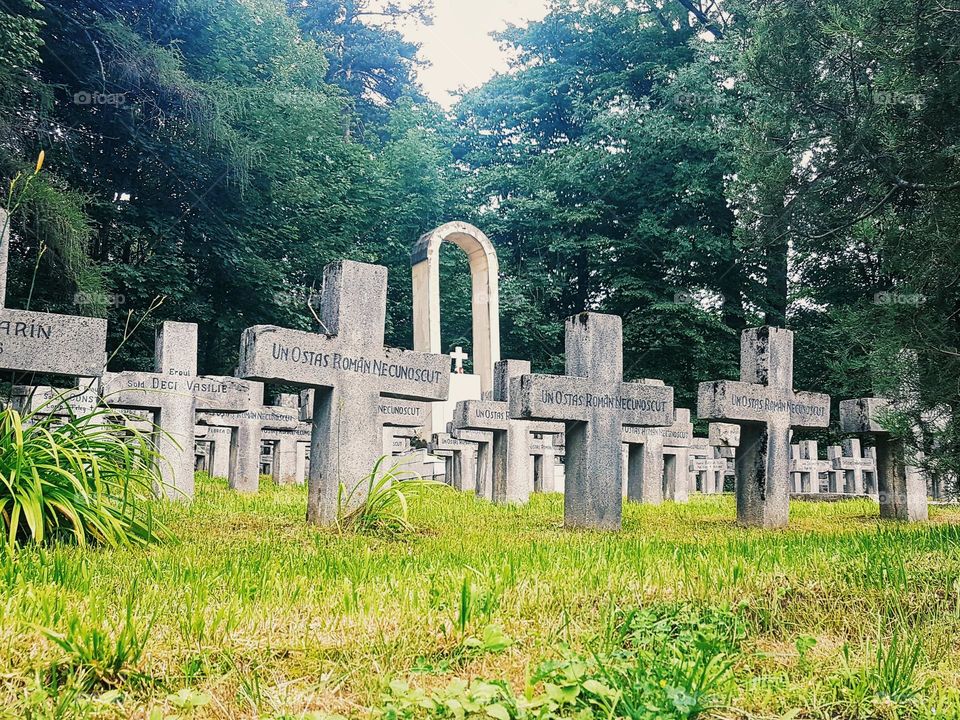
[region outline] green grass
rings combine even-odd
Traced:
[[[864,501],[825,504],[792,503],[790,530],[766,532],[736,528],[732,497],[694,498],[688,505],[627,506],[620,534],[563,531],[561,496],[538,496],[525,508],[496,507],[442,488],[411,503],[411,519],[420,532],[392,539],[319,530],[305,524],[305,489],[273,486],[265,477],[259,496],[234,495],[222,481],[200,477],[194,504],[160,506],[159,514],[180,540],[149,548],[28,547],[0,561],[0,717],[300,718],[332,713],[361,718],[385,710],[388,717],[454,717],[448,701],[476,703],[481,717],[498,717],[530,704],[553,703],[553,716],[645,717],[644,703],[670,702],[668,718],[699,702],[706,717],[959,717],[960,698],[960,509],[933,508],[929,526],[880,524],[876,506]],[[605,710],[618,697],[619,711]]]

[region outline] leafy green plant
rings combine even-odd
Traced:
[[[396,463],[383,471],[387,455],[379,458],[371,472],[348,491],[343,483],[339,485],[337,515],[338,530],[390,535],[397,535],[412,532],[416,529],[409,520],[409,500],[431,488],[446,487],[443,483],[425,478],[414,472],[404,469],[402,463]]]
[[[515,694],[505,682],[453,680],[444,690],[428,693],[397,679],[390,684],[381,711],[384,718],[435,718],[490,717],[500,720],[545,720],[567,718],[629,718],[633,720],[684,720],[698,717],[721,704],[730,693],[732,682],[730,671],[741,633],[736,617],[725,611],[698,611],[686,605],[664,605],[628,613],[612,634],[617,640],[614,647],[586,656],[560,648],[561,659],[543,662],[530,677],[522,697]],[[488,626],[483,639],[474,639],[470,646],[492,652],[502,651],[512,643],[497,626]]]
[[[101,624],[93,624],[74,615],[69,618],[64,633],[41,627],[41,632],[66,654],[66,658],[57,664],[53,670],[58,674],[68,674],[87,687],[115,687],[130,681],[144,679],[139,667],[153,626],[153,620],[141,626],[135,617],[136,589],[135,584],[126,599],[123,625],[115,635]]]
[[[879,642],[869,664],[857,667],[851,660],[849,645],[843,649],[844,669],[831,679],[834,696],[835,716],[851,718],[863,718],[879,716],[894,717],[909,715],[923,696],[924,687],[919,677],[919,666],[923,653],[923,645],[920,638],[905,639],[900,632],[895,632],[888,643]]]
[[[10,549],[27,541],[71,538],[79,545],[95,543],[114,547],[147,544],[168,536],[165,526],[154,517],[152,510],[153,491],[161,483],[157,468],[160,459],[153,443],[147,436],[112,421],[109,410],[101,408],[79,416],[66,409],[64,417],[55,417],[56,403],[65,401],[56,398],[23,416],[13,407],[0,411],[0,528]]]

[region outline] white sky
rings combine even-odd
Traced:
[[[508,55],[501,51],[498,44],[488,33],[504,29],[508,23],[520,25],[541,19],[546,15],[548,0],[434,0],[434,25],[411,27],[403,30],[407,38],[421,44],[421,56],[432,64],[421,70],[419,77],[427,95],[445,107],[450,107],[455,99],[450,93],[461,88],[469,89],[480,85],[498,72],[506,70]]]

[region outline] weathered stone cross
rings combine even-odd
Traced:
[[[623,382],[622,326],[621,317],[596,313],[582,313],[567,319],[565,331],[566,376],[524,375],[511,381],[510,396],[511,417],[526,419],[557,420],[565,422],[566,464],[564,519],[566,527],[577,528],[620,529],[622,514],[622,483],[621,446],[623,425],[666,426],[673,423],[673,387]]]
[[[698,395],[698,416],[703,419],[735,422],[741,425],[741,441],[736,460],[738,522],[746,526],[778,527],[787,526],[789,518],[789,463],[790,429],[794,427],[828,427],[830,412],[830,397],[824,394],[793,391],[793,333],[785,329],[765,326],[744,330],[741,337],[740,382],[724,380],[700,383]]]
[[[384,347],[386,311],[387,271],[385,267],[349,261],[340,261],[326,266],[319,314],[325,333],[315,333],[270,326],[255,326],[244,331],[241,343],[239,375],[266,382],[286,383],[315,388],[308,493],[308,520],[320,525],[336,522],[339,489],[342,484],[358,503],[363,500],[363,490],[359,486],[381,456],[383,443],[377,410],[381,395],[416,400],[443,400],[447,398],[450,376],[449,357]]]
[[[453,428],[457,430],[476,430],[493,432],[492,445],[493,479],[492,498],[493,503],[523,503],[528,501],[533,487],[533,464],[530,447],[530,432],[560,433],[563,429],[560,423],[542,424],[511,418],[509,401],[510,380],[530,371],[530,362],[513,360],[502,360],[495,363],[494,374],[493,400],[467,401],[458,402],[454,411]]]
[[[162,458],[160,471],[164,487],[157,490],[174,499],[190,499],[194,492],[194,443],[195,415],[197,411],[243,412],[251,406],[252,400],[250,383],[231,377],[197,375],[197,324],[167,321],[158,329],[155,344],[155,373],[129,371],[104,374],[102,392],[106,405],[117,408],[145,409],[154,414],[156,429],[156,446]]]
[[[101,377],[105,367],[107,320],[103,319],[11,309],[5,307],[5,300],[10,239],[8,213],[0,208],[0,322],[0,369],[72,376]]]

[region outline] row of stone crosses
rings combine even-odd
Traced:
[[[451,377],[448,356],[384,347],[387,282],[386,267],[341,260],[325,268],[319,317],[325,333],[258,325],[243,331],[236,377],[198,375],[196,324],[164,322],[157,335],[154,372],[105,372],[106,320],[9,309],[0,309],[0,369],[88,378],[96,402],[153,422],[162,458],[163,493],[174,498],[192,498],[196,425],[232,429],[233,486],[240,490],[256,489],[260,441],[267,432],[297,431],[301,419],[311,423],[307,519],[322,525],[336,521],[339,486],[359,484],[383,453],[384,426],[411,427],[415,403],[446,400]],[[496,365],[492,400],[458,402],[449,436],[433,437],[433,450],[457,454],[448,480],[496,502],[519,502],[529,496],[531,435],[559,437],[565,454],[564,519],[569,528],[619,529],[624,485],[628,499],[653,502],[665,496],[682,501],[687,490],[675,459],[689,431],[689,410],[674,408],[673,389],[656,380],[623,381],[621,318],[587,311],[566,320],[564,376],[532,375],[527,361],[505,360]],[[741,524],[776,528],[788,523],[791,471],[808,477],[802,484],[809,489],[818,471],[815,454],[796,453],[791,468],[791,429],[829,426],[830,396],[793,390],[793,333],[787,329],[763,327],[744,330],[741,341],[741,378],[699,384],[698,417],[718,423],[710,443],[728,453],[737,444],[736,477],[737,518]],[[882,397],[841,402],[841,431],[855,436],[872,435],[875,446],[876,490],[882,518],[926,520],[926,482],[905,460],[903,444],[888,435],[877,419],[890,402]],[[297,413],[290,399],[277,407],[263,407],[263,382],[300,386],[306,401]],[[4,236],[0,253],[0,300],[5,296],[8,238]],[[469,442],[490,460],[469,467],[471,452],[458,452]],[[862,470],[863,458],[851,450],[848,470]]]

